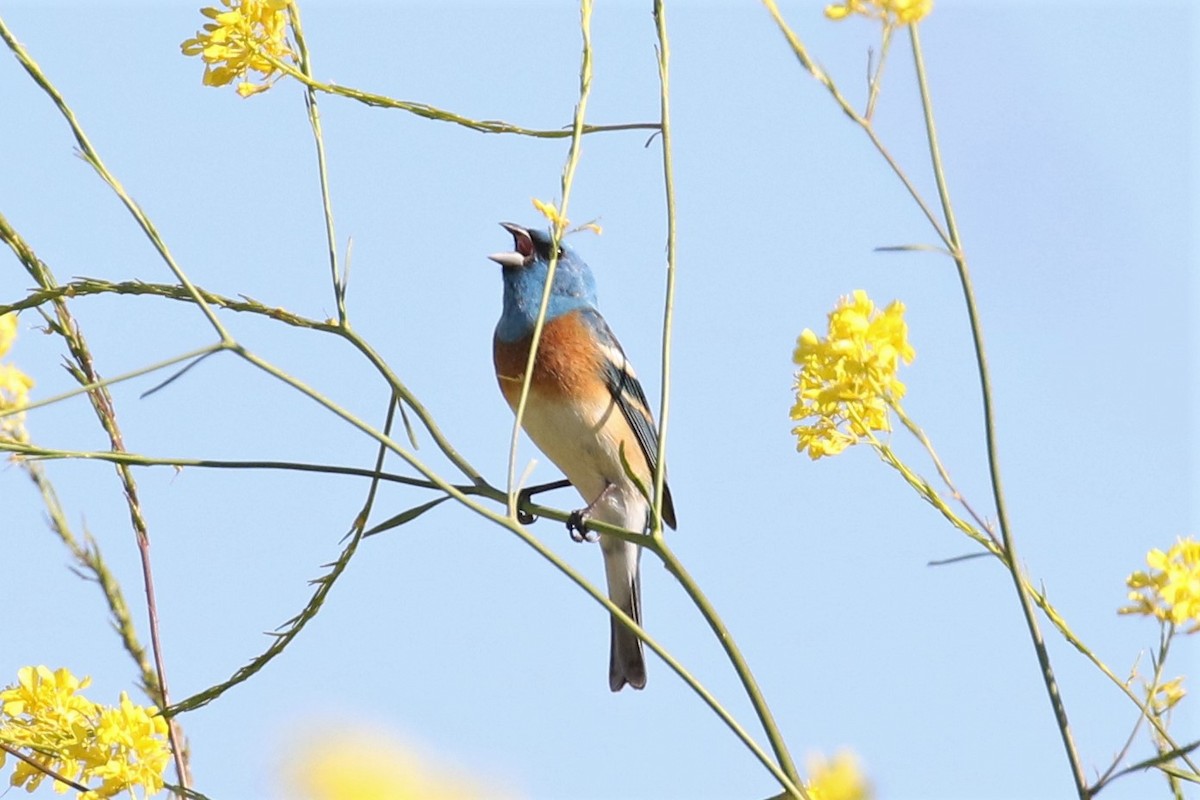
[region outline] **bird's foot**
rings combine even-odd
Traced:
[[[599,532],[588,530],[587,522],[593,511],[614,489],[614,484],[608,482],[604,488],[585,508],[571,512],[566,524],[572,540],[578,543],[587,542],[592,543],[599,540]]]
[[[587,528],[587,519],[590,509],[585,508],[571,512],[566,523],[567,528],[572,540],[577,543],[582,543],[586,542],[591,543],[598,541],[599,537],[598,533]]]
[[[518,493],[517,500],[517,519],[522,525],[527,525],[536,521],[538,517],[524,508],[532,504],[532,499],[535,494],[566,487],[571,485],[567,479],[553,482],[525,488]]]
[[[523,525],[527,525],[531,524],[537,520],[537,516],[525,510],[525,507],[531,503],[533,493],[529,487],[520,491],[517,498],[517,519]]]

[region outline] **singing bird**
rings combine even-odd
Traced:
[[[576,523],[590,518],[640,533],[649,525],[650,505],[622,464],[622,458],[643,485],[652,491],[657,454],[657,431],[645,394],[622,348],[597,308],[595,281],[590,269],[569,247],[561,245],[522,424],[532,441],[565,475],[588,505],[572,516]],[[500,223],[514,238],[514,251],[488,256],[502,267],[503,307],[493,340],[494,362],[500,389],[514,413],[519,401],[533,332],[549,270],[552,240],[548,233],[508,223]],[[640,576],[640,546],[602,533],[599,539],[604,558],[608,594],[612,602],[640,624],[642,619]],[[641,690],[647,681],[642,641],[615,618],[611,619],[609,686],[614,693],[627,684]],[[662,520],[673,529],[676,521],[670,490],[664,485]]]

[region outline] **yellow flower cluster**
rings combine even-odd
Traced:
[[[386,732],[366,729],[340,730],[322,726],[321,733],[297,744],[285,768],[286,796],[298,800],[502,800],[513,795],[497,786],[481,783],[454,770],[436,765],[409,745]]]
[[[30,761],[17,760],[10,784],[33,792],[47,776],[45,769],[91,788],[79,794],[79,800],[102,800],[124,792],[136,800],[135,788],[141,788],[147,798],[163,790],[163,773],[171,756],[167,741],[167,724],[156,708],[134,705],[123,691],[117,707],[96,705],[77,692],[89,686],[90,679],[79,680],[65,667],[53,672],[44,666],[22,668],[18,673],[18,683],[0,691],[0,742],[20,750]],[[68,787],[56,781],[55,788],[62,793]],[[0,750],[0,769],[5,765],[5,753]]]
[[[840,751],[831,758],[815,755],[808,758],[809,780],[805,787],[808,795],[812,800],[869,800],[873,795],[870,785],[861,771],[854,755],[848,751]]]
[[[835,455],[856,442],[870,430],[890,430],[887,408],[905,394],[905,385],[895,377],[900,362],[911,363],[916,353],[908,342],[903,304],[896,300],[880,313],[864,291],[856,289],[851,297],[843,297],[829,317],[828,335],[824,340],[806,328],[798,339],[792,360],[800,369],[796,376],[796,401],[791,410],[791,419],[805,423],[793,428],[798,450],[807,452],[812,459]]]
[[[32,379],[12,364],[0,363],[0,413],[26,405],[28,401],[28,394],[34,383]],[[24,411],[0,417],[0,441],[6,440],[24,442],[28,439],[24,426]],[[17,316],[14,312],[0,316],[0,359],[8,352],[16,336],[17,328]]]
[[[1120,609],[1119,613],[1151,616],[1178,626],[1186,626],[1185,633],[1193,633],[1200,629],[1200,542],[1190,537],[1180,540],[1166,552],[1156,549],[1149,552],[1146,559],[1151,570],[1132,573],[1127,580],[1131,605]]]
[[[824,11],[826,17],[832,20],[840,20],[855,14],[877,19],[893,26],[904,25],[919,21],[931,12],[934,0],[845,0],[844,2],[828,5]]]
[[[569,224],[569,220],[563,216],[554,203],[546,202],[533,197],[532,202],[535,209],[549,220],[552,225],[561,226],[564,230]],[[593,221],[580,226],[577,230],[589,230],[599,236],[602,232],[602,227]]]
[[[291,0],[219,0],[225,9],[203,8],[200,13],[214,21],[205,24],[196,36],[181,43],[181,50],[185,56],[201,56],[205,64],[204,85],[216,87],[227,85],[239,78],[237,93],[245,97],[267,90],[272,84],[271,78],[278,70],[267,56],[280,60],[297,61],[297,56],[288,39],[288,7]],[[250,70],[262,76],[257,83],[249,80]]]
[[[1183,677],[1178,677],[1166,683],[1155,686],[1146,683],[1147,700],[1153,713],[1158,716],[1162,716],[1171,709],[1187,694],[1186,690],[1182,687]]]

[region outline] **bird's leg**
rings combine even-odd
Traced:
[[[517,516],[519,523],[527,525],[537,520],[537,516],[527,511],[524,508],[531,503],[533,495],[548,491],[567,487],[571,485],[569,480],[565,479],[526,488],[518,492],[517,505]]]
[[[615,484],[609,482],[598,496],[583,509],[572,511],[567,521],[566,525],[573,541],[578,543],[587,542],[591,543],[599,540],[599,533],[587,529],[587,522],[594,509],[609,493],[615,489]]]

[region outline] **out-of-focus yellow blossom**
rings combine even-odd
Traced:
[[[1147,699],[1151,709],[1156,715],[1161,716],[1174,707],[1187,693],[1182,686],[1183,677],[1182,676],[1153,688],[1149,683],[1145,684]]]
[[[563,216],[554,203],[549,203],[536,198],[532,198],[532,202],[536,210],[548,219],[553,225],[560,226],[564,229],[570,224],[569,220]],[[603,234],[601,226],[594,221],[579,226],[576,230],[588,230],[597,235]]]
[[[832,20],[840,20],[856,14],[881,21],[892,26],[905,25],[919,21],[931,12],[934,0],[845,0],[844,2],[827,5],[824,11],[826,17]]]
[[[851,751],[842,750],[829,759],[819,755],[811,755],[807,760],[809,779],[805,788],[811,800],[870,800],[873,796],[872,789],[860,769],[857,759]]]
[[[303,800],[467,800],[498,799],[511,796],[493,787],[488,787],[435,767],[386,732],[357,730],[330,733],[326,729],[322,735],[301,743],[289,757],[286,769],[288,796]]]
[[[201,9],[201,13],[214,21],[203,25],[203,30],[180,44],[185,56],[200,56],[206,64],[202,83],[208,86],[224,86],[238,79],[237,91],[243,98],[269,89],[278,70],[266,56],[282,61],[289,60],[295,62],[298,58],[288,39],[288,8],[291,0],[219,0],[226,10],[213,7]],[[257,83],[250,80],[250,71],[261,75]]]
[[[0,357],[2,357],[7,353],[16,337],[17,327],[17,316],[15,312],[11,312],[0,316]]]
[[[827,338],[822,339],[808,328],[798,338],[792,361],[800,368],[795,377],[796,402],[791,410],[791,419],[804,423],[794,428],[798,450],[807,451],[812,459],[833,455],[856,443],[871,430],[890,430],[887,405],[898,401],[905,394],[905,385],[895,377],[900,363],[911,363],[916,353],[908,342],[903,304],[896,300],[880,313],[864,291],[856,289],[850,297],[844,297],[830,314]]]
[[[18,682],[0,692],[0,741],[19,750],[34,763],[91,789],[79,795],[80,800],[98,800],[126,793],[136,800],[138,787],[147,798],[163,789],[163,773],[171,756],[167,742],[167,723],[154,706],[135,706],[123,692],[118,707],[106,707],[93,703],[78,693],[90,684],[89,678],[78,679],[65,667],[55,671],[41,666],[19,669]],[[27,761],[17,760],[10,783],[33,792],[48,775]],[[68,787],[56,781],[55,789],[62,793]],[[4,764],[4,753],[0,751],[0,769]]]
[[[1181,538],[1166,552],[1156,549],[1148,553],[1147,560],[1150,570],[1135,572],[1126,579],[1131,605],[1119,609],[1119,613],[1148,615],[1178,626],[1186,626],[1185,633],[1193,633],[1200,629],[1200,540]]]
[[[33,379],[12,364],[0,363],[0,413],[26,405],[28,401],[28,394],[34,383]],[[24,426],[25,412],[0,416],[0,441],[8,441],[27,442],[28,436]],[[0,316],[0,358],[7,353],[16,337],[17,327],[17,316],[14,312]]]
[[[557,208],[556,204],[543,201],[537,198],[532,198],[532,203],[536,210],[548,219],[553,225],[566,227],[570,222],[563,216]]]

